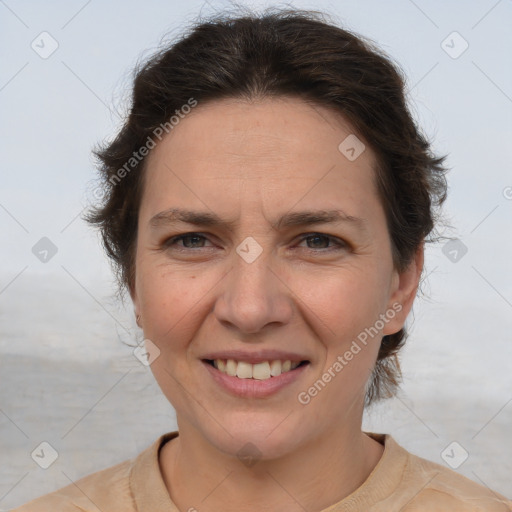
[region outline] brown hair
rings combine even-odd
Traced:
[[[193,99],[200,104],[223,98],[252,99],[281,96],[294,96],[328,108],[342,115],[373,150],[377,156],[376,183],[385,212],[391,240],[395,267],[399,270],[405,269],[424,240],[433,233],[436,209],[446,198],[444,158],[433,155],[428,142],[415,125],[406,103],[404,75],[398,66],[366,39],[325,21],[325,15],[312,11],[270,9],[259,15],[246,13],[237,17],[222,14],[193,26],[179,41],[160,50],[135,71],[131,110],[116,138],[95,153],[99,159],[103,198],[102,204],[91,208],[84,218],[87,222],[99,226],[104,247],[111,260],[121,290],[133,288],[134,280],[138,213],[143,190],[144,158],[132,160],[134,153],[139,151],[177,111]],[[403,330],[383,337],[376,364],[366,392],[366,406],[377,399],[394,396],[401,376],[397,354],[407,336]]]

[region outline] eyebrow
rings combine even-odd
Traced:
[[[303,226],[318,224],[348,223],[354,225],[362,230],[366,230],[366,219],[352,216],[339,209],[332,210],[320,210],[293,212],[282,215],[274,226],[279,230],[286,227]],[[166,226],[172,225],[179,222],[186,223],[198,226],[209,227],[227,226],[232,229],[237,222],[223,220],[216,214],[208,212],[188,210],[179,208],[171,208],[157,214],[150,219],[149,224],[151,228],[156,229]]]

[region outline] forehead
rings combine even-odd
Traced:
[[[200,205],[210,199],[212,194],[222,199],[217,206],[224,207],[227,201],[237,198],[245,205],[263,197],[270,209],[284,200],[283,194],[289,198],[289,208],[307,194],[313,200],[325,202],[320,207],[335,206],[340,194],[356,204],[364,195],[376,199],[374,180],[375,156],[369,147],[356,135],[348,122],[332,110],[294,98],[274,98],[249,102],[232,98],[198,105],[176,125],[148,155],[142,209],[149,213],[173,206],[168,202],[177,201],[183,204],[192,201]]]

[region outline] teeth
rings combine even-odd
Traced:
[[[236,376],[243,379],[248,379],[253,377],[253,367],[254,366],[249,363],[243,362],[238,362],[236,373]]]
[[[226,365],[226,369],[225,373],[230,376],[236,376],[237,368],[237,363],[233,360],[229,359],[231,360],[227,360]]]
[[[270,378],[271,377],[270,368],[270,364],[267,362],[263,362],[253,365],[252,366],[252,378],[254,379],[261,380],[265,380]]]
[[[272,377],[279,376],[282,372],[282,365],[280,360],[275,360],[270,363],[270,374]]]
[[[255,364],[251,364],[243,361],[217,359],[213,361],[213,366],[223,373],[233,377],[235,376],[242,379],[247,379],[266,380],[272,377],[276,377],[282,374],[298,367],[300,363],[296,362],[293,363],[289,360],[282,361],[278,360],[266,361]]]

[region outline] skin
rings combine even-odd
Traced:
[[[374,181],[375,156],[369,147],[354,161],[349,161],[337,147],[354,130],[336,113],[292,97],[249,102],[232,99],[197,105],[157,146],[148,157],[144,192],[139,213],[135,279],[131,291],[136,315],[140,315],[145,337],[161,351],[150,367],[163,392],[175,409],[180,435],[165,445],[160,454],[160,466],[171,498],[181,510],[217,511],[282,510],[321,510],[347,496],[364,482],[381,458],[384,447],[361,431],[365,385],[374,365],[382,336],[400,330],[413,303],[423,263],[422,246],[406,271],[399,273],[394,267],[385,216]],[[215,383],[200,360],[206,352],[233,348],[242,350],[281,349],[304,355],[310,363],[295,382],[267,398],[243,398],[230,395]],[[297,401],[297,394],[308,389],[350,346],[357,336],[396,304],[403,308],[306,406]],[[286,212],[337,208],[354,217],[365,219],[360,223],[319,224],[275,229],[275,221]],[[154,215],[171,207],[176,207],[213,212],[234,225],[209,227],[180,223],[151,228],[149,222]],[[260,257],[248,264],[235,250],[250,235],[263,248]],[[236,454],[248,441],[257,447],[260,459],[250,467],[242,463]],[[173,245],[164,244],[170,237],[195,232],[206,238],[179,240]],[[302,238],[311,233],[322,233],[344,242],[339,248],[328,238]]]

